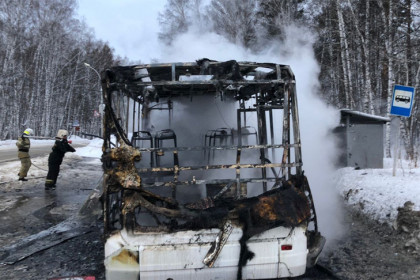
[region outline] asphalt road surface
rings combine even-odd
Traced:
[[[88,158],[65,158],[61,167],[56,190],[48,191],[44,189],[44,178],[32,179],[26,182],[13,181],[0,186],[0,279],[48,279],[60,277],[81,276],[94,276],[98,279],[104,279],[101,207],[99,201],[102,173],[101,161]]]

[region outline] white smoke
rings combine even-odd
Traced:
[[[313,45],[316,36],[310,31],[302,27],[290,26],[285,29],[286,40],[282,42],[274,42],[263,50],[257,55],[253,54],[242,47],[232,44],[222,37],[216,34],[208,32],[199,32],[191,31],[178,37],[171,46],[162,50],[161,62],[185,62],[194,61],[201,58],[207,58],[220,61],[233,60],[241,61],[268,62],[290,65],[296,77],[298,99],[303,159],[303,168],[311,186],[316,208],[320,230],[331,242],[342,234],[341,224],[342,216],[340,199],[333,184],[332,175],[334,171],[334,163],[337,153],[337,149],[330,131],[339,124],[339,111],[328,107],[317,95],[319,88],[318,76],[320,69],[314,56]]]

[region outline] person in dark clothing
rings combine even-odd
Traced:
[[[45,189],[55,189],[56,185],[57,178],[59,174],[61,164],[63,160],[64,156],[66,152],[75,152],[76,150],[71,146],[69,144],[67,140],[68,132],[67,130],[59,130],[55,138],[56,140],[48,159],[48,172],[45,184]]]

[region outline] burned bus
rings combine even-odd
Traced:
[[[103,192],[106,278],[111,279],[264,279],[300,276],[304,274],[307,267],[313,266],[326,241],[318,230],[315,207],[308,181],[303,171],[295,77],[289,66],[271,63],[241,62],[233,60],[220,62],[208,59],[201,59],[190,63],[163,63],[113,67],[102,72],[102,85],[105,108],[103,123],[103,153],[102,158],[104,173]]]

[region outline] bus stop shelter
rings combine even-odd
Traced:
[[[383,168],[385,129],[385,124],[391,120],[389,118],[368,114],[362,112],[346,109],[341,109],[341,117],[339,126],[334,129],[335,135],[338,137],[340,153],[338,161],[338,167],[352,167],[364,169],[367,168]]]

